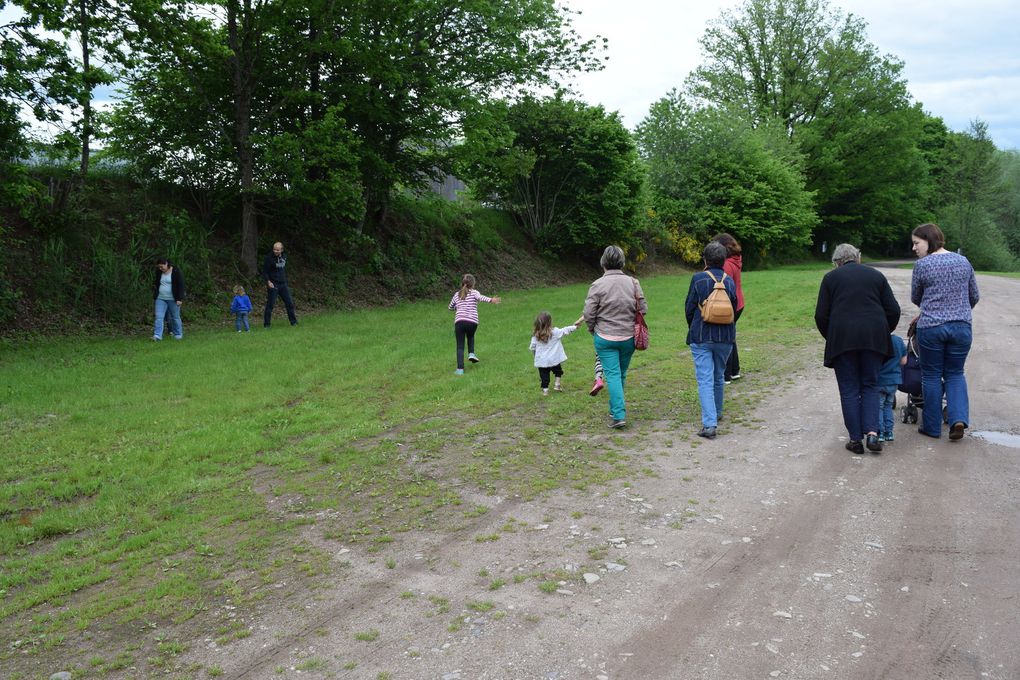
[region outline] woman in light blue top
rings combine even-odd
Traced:
[[[921,309],[916,323],[922,373],[922,390],[925,406],[922,412],[922,422],[918,432],[937,439],[941,434],[941,402],[944,388],[949,425],[949,440],[959,441],[969,425],[969,402],[964,365],[972,343],[972,309],[980,299],[973,267],[965,257],[944,249],[945,236],[936,224],[921,224],[912,232],[912,249],[919,258],[914,268],[912,278],[911,301]]]
[[[169,319],[171,332],[176,340],[183,339],[183,329],[181,319],[180,310],[185,294],[184,278],[179,269],[174,266],[165,258],[159,258],[156,262],[156,269],[152,286],[155,319],[152,340],[157,341],[162,340],[164,329],[164,320]]]

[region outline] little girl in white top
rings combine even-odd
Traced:
[[[549,395],[550,373],[555,375],[554,391],[562,391],[561,380],[563,373],[561,365],[567,358],[561,342],[562,338],[576,330],[578,325],[583,321],[583,317],[579,318],[574,324],[563,328],[553,327],[551,315],[547,312],[541,312],[536,318],[534,324],[534,333],[530,343],[530,349],[534,355],[534,366],[538,368],[543,395]]]

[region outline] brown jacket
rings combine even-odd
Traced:
[[[607,270],[602,277],[591,284],[584,306],[584,318],[589,331],[604,337],[632,337],[634,333],[634,325],[635,313],[639,308],[642,313],[647,314],[647,304],[638,280],[625,274],[620,270]]]

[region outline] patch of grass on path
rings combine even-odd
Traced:
[[[635,355],[627,385],[630,430],[618,434],[607,429],[605,396],[587,397],[594,353],[585,329],[566,338],[565,392],[542,397],[528,347],[533,317],[544,309],[562,326],[580,315],[586,285],[505,293],[502,306],[482,305],[476,350],[482,361],[455,377],[452,315],[442,301],[304,318],[298,327],[278,326],[245,334],[223,331],[188,332],[184,341],[152,343],[141,328],[138,337],[0,344],[0,624],[0,662],[25,655],[67,657],[58,641],[88,630],[97,644],[124,625],[177,624],[212,613],[221,602],[252,606],[282,574],[313,582],[331,569],[327,555],[305,543],[301,533],[314,523],[325,541],[362,542],[381,550],[394,532],[466,526],[476,520],[462,492],[533,497],[557,488],[598,485],[641,472],[632,451],[653,429],[693,430],[699,413],[682,309],[689,277],[663,276],[642,281],[650,304],[651,349]],[[766,386],[783,370],[782,358],[817,340],[811,315],[823,268],[809,266],[748,273],[743,278],[749,306],[737,327],[745,382]],[[731,414],[754,407],[736,390]],[[499,295],[480,275],[480,290]]]

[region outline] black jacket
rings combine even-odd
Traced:
[[[285,253],[278,257],[271,252],[265,256],[263,263],[262,270],[263,279],[266,282],[272,281],[275,285],[287,285],[287,279],[285,267],[287,259]]]
[[[185,286],[183,276],[178,267],[171,264],[171,277],[172,293],[175,301],[183,301],[185,297]],[[153,299],[158,299],[160,281],[162,274],[157,268],[153,283]]]
[[[825,340],[824,365],[832,368],[834,358],[847,351],[858,350],[870,350],[887,357],[894,355],[890,335],[900,320],[900,308],[884,275],[870,267],[851,262],[827,273],[821,282],[815,312],[815,324]]]

